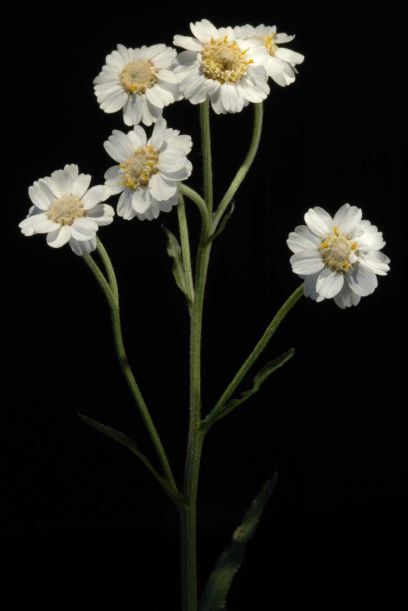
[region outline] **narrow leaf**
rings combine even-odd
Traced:
[[[167,237],[167,253],[173,260],[173,265],[172,272],[178,287],[182,291],[189,301],[191,301],[191,296],[189,292],[187,280],[182,257],[182,251],[178,240],[172,232],[165,227],[163,227]]]
[[[273,492],[277,479],[277,473],[275,472],[274,476],[264,485],[259,494],[254,500],[248,510],[241,525],[234,531],[231,542],[225,551],[221,555],[215,567],[208,580],[200,600],[199,607],[199,611],[218,611],[226,608],[226,601],[232,582],[244,559],[246,545],[254,535],[263,511],[267,503]]]
[[[84,422],[90,426],[95,429],[126,447],[134,453],[139,456],[140,452],[137,447],[136,442],[125,434],[109,426],[103,424],[91,418],[80,413],[78,413],[79,418]]]
[[[208,240],[210,242],[216,239],[224,230],[233,213],[235,209],[235,203],[233,202],[232,201],[222,217],[215,232],[211,235],[210,236]]]
[[[251,388],[242,392],[240,396],[234,399],[232,399],[223,405],[221,405],[214,409],[203,421],[201,426],[203,430],[206,430],[219,419],[223,417],[235,409],[241,404],[249,399],[253,395],[258,392],[264,383],[272,373],[281,367],[294,356],[295,350],[292,348],[273,360],[267,363],[258,373],[254,378]]]

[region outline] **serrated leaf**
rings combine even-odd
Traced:
[[[167,237],[167,253],[173,260],[173,265],[172,272],[177,285],[190,302],[192,299],[189,290],[185,271],[183,263],[182,252],[179,242],[175,235],[165,227],[163,227]]]
[[[218,611],[226,608],[226,601],[232,582],[244,559],[246,545],[254,535],[264,509],[273,492],[277,479],[277,473],[275,472],[274,477],[265,484],[258,495],[251,504],[247,512],[241,525],[234,531],[231,542],[225,551],[221,555],[216,565],[207,582],[199,603],[199,611]]]
[[[203,430],[207,430],[213,424],[218,420],[226,415],[235,409],[241,404],[249,399],[253,395],[258,392],[264,383],[272,373],[281,367],[294,356],[295,350],[292,348],[273,360],[267,363],[258,373],[254,378],[250,389],[243,391],[239,397],[233,399],[213,410],[203,421],[201,427]]]
[[[216,239],[224,230],[233,213],[235,209],[235,203],[233,202],[232,201],[224,214],[221,219],[215,232],[210,236],[208,241],[210,242]]]

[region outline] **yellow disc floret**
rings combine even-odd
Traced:
[[[60,198],[56,199],[51,205],[48,211],[47,215],[50,220],[60,224],[61,225],[72,225],[75,219],[80,218],[85,216],[85,211],[82,203],[80,199],[71,195],[65,195]]]
[[[345,272],[350,270],[352,266],[351,256],[358,248],[358,244],[348,238],[335,226],[330,235],[325,237],[321,243],[319,248],[324,262],[326,266],[338,272],[343,271]]]
[[[264,45],[265,47],[271,56],[274,56],[277,49],[278,48],[274,41],[275,36],[275,33],[270,34],[263,37]]]
[[[223,39],[211,39],[204,47],[201,54],[202,60],[202,67],[205,78],[216,80],[223,84],[226,83],[234,83],[240,80],[246,74],[249,65],[254,61],[246,58],[247,49],[243,50],[239,46],[235,41],[230,41],[226,35]]]
[[[120,82],[123,88],[126,92],[140,94],[145,93],[146,89],[151,88],[157,81],[157,74],[156,70],[150,61],[141,59],[140,60],[136,60],[125,65],[120,74]]]
[[[122,171],[122,177],[121,182],[123,186],[132,189],[136,189],[147,185],[152,175],[158,172],[157,166],[159,158],[159,153],[152,145],[146,145],[135,150],[134,155],[119,165]]]

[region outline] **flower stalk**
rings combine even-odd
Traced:
[[[177,495],[178,491],[177,487],[168,458],[155,425],[153,421],[143,396],[137,383],[129,363],[124,345],[120,315],[119,300],[114,291],[108,283],[99,267],[90,254],[83,257],[85,263],[93,274],[97,282],[102,290],[109,305],[111,313],[112,326],[115,349],[119,364],[133,398],[138,408],[143,421],[154,447],[162,468],[164,476],[168,485],[173,492]],[[113,266],[108,255],[100,240],[98,250],[103,253],[103,260],[112,277],[113,287],[117,286],[116,277]]]

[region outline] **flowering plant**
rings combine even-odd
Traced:
[[[173,44],[184,49],[180,52],[163,44],[130,49],[120,45],[107,56],[105,65],[94,81],[96,96],[102,110],[108,113],[123,112],[123,120],[130,129],[127,133],[115,129],[103,146],[115,163],[105,172],[105,184],[89,188],[91,176],[79,173],[77,165],[71,164],[34,183],[29,190],[32,207],[20,226],[24,235],[47,234],[47,242],[53,249],[69,244],[75,254],[81,256],[101,287],[111,311],[115,346],[119,363],[157,455],[159,468],[141,451],[135,441],[123,433],[81,414],[81,420],[130,449],[149,471],[178,509],[180,513],[183,611],[209,611],[223,608],[233,578],[242,561],[246,544],[255,532],[257,523],[275,484],[276,476],[267,482],[249,509],[226,551],[221,555],[199,599],[197,589],[197,499],[200,464],[204,440],[214,425],[255,394],[271,375],[294,355],[291,349],[262,367],[247,390],[235,395],[239,386],[261,356],[273,335],[288,313],[304,294],[317,302],[332,298],[341,309],[354,305],[376,289],[378,275],[385,275],[389,269],[389,260],[381,251],[384,245],[381,233],[369,221],[363,220],[360,208],[345,203],[333,216],[318,206],[305,213],[305,225],[298,226],[288,237],[292,269],[303,281],[285,301],[213,407],[204,414],[202,407],[201,344],[203,310],[207,274],[213,243],[225,228],[233,210],[233,199],[255,159],[262,131],[263,103],[274,85],[286,86],[292,84],[304,56],[284,46],[294,38],[265,25],[217,28],[206,19],[191,25],[192,36],[176,35]],[[179,237],[167,230],[167,252],[172,259],[174,278],[185,299],[190,317],[190,424],[183,482],[179,482],[126,354],[121,325],[119,291],[116,275],[110,258],[97,234],[99,227],[113,223],[114,207],[103,202],[118,195],[116,213],[125,220],[153,220],[177,207]],[[238,113],[251,104],[254,114],[253,131],[247,155],[218,205],[214,200],[213,189],[210,114]],[[184,183],[194,171],[189,156],[192,149],[192,138],[169,126],[163,116],[166,106],[184,100],[199,106],[203,170],[203,195]],[[196,250],[195,267],[192,262],[185,198],[197,207],[201,221],[201,235]],[[91,255],[96,250],[102,265]],[[148,134],[141,123],[150,128]]]

